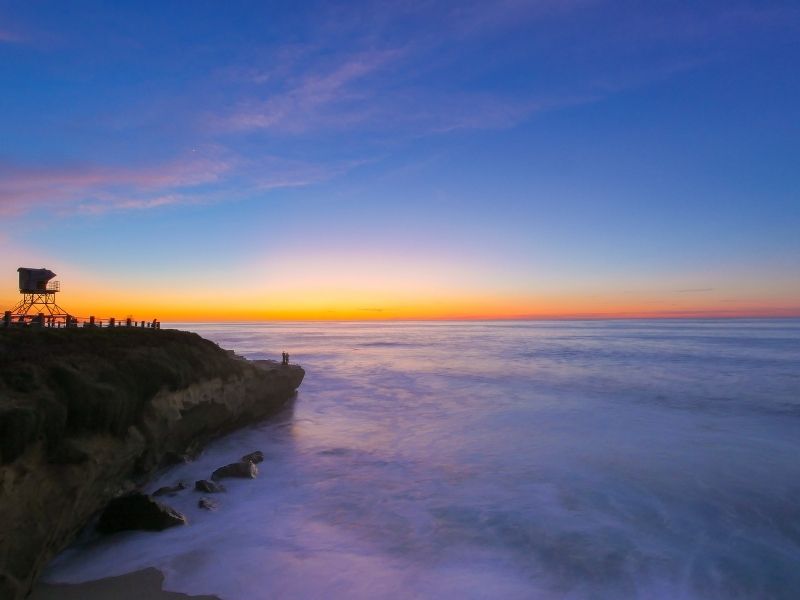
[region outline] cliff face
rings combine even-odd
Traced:
[[[275,412],[291,398],[305,375],[300,367],[279,365],[270,361],[244,361],[196,335],[178,330],[117,329],[29,330],[0,330],[0,599],[22,599],[45,564],[72,539],[79,529],[113,497],[140,484],[153,470],[184,453],[194,451],[211,438]]]

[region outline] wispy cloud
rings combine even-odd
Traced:
[[[176,204],[183,204],[191,202],[191,198],[183,195],[172,194],[156,196],[147,198],[125,198],[123,195],[103,198],[94,202],[82,203],[77,206],[77,210],[82,214],[98,215],[113,211],[121,211],[142,210],[156,208]]]
[[[320,34],[307,42],[291,42],[267,49],[254,49],[252,59],[216,69],[213,78],[224,99],[210,106],[189,109],[202,124],[189,134],[213,145],[213,151],[191,152],[160,164],[144,163],[128,166],[111,166],[96,158],[73,164],[55,163],[33,165],[0,161],[0,214],[22,214],[35,205],[88,214],[125,210],[144,210],[202,201],[219,201],[218,189],[225,188],[227,198],[265,190],[308,185],[334,177],[375,157],[373,147],[365,147],[359,135],[377,133],[373,139],[384,140],[462,130],[511,127],[534,113],[574,99],[546,99],[450,86],[430,86],[430,64],[447,53],[441,50],[467,36],[476,36],[521,22],[551,10],[567,10],[554,1],[506,0],[490,7],[482,3],[453,3],[440,9],[429,6],[414,7],[376,3],[367,17],[357,11],[333,12],[317,24]],[[240,136],[263,134],[281,139],[303,137],[312,140],[319,133],[346,133],[354,141],[346,158],[328,156],[306,161],[291,159],[276,145],[238,146]],[[388,35],[396,18],[415,20],[414,33],[407,38]],[[114,118],[129,126],[141,117],[116,111]],[[22,38],[0,29],[1,41],[17,41]],[[102,116],[92,115],[94,125],[109,123]],[[169,127],[184,115],[170,115]],[[435,68],[450,68],[451,57]]]
[[[215,188],[226,187],[227,197],[258,191],[312,184],[335,176],[375,157],[374,147],[427,135],[443,135],[456,131],[511,128],[543,112],[591,102],[703,65],[707,57],[687,52],[660,52],[642,61],[624,62],[644,43],[654,45],[680,37],[692,40],[707,38],[710,30],[726,31],[774,25],[797,16],[797,11],[752,8],[721,10],[691,9],[669,13],[668,23],[658,9],[617,10],[610,29],[597,33],[586,25],[609,6],[600,0],[501,0],[490,2],[468,0],[437,3],[368,2],[361,10],[342,10],[340,6],[324,8],[309,17],[311,34],[272,47],[267,43],[238,54],[227,64],[217,63],[210,82],[195,83],[209,94],[196,94],[189,102],[178,92],[171,103],[146,96],[146,108],[136,105],[114,112],[115,126],[92,112],[91,125],[117,136],[133,131],[149,133],[148,140],[165,138],[163,128],[174,127],[189,140],[201,139],[213,148],[182,155],[163,163],[121,167],[104,164],[102,158],[69,165],[55,163],[35,165],[0,163],[0,213],[23,213],[31,206],[55,206],[93,214],[113,210],[145,210],[208,199],[216,202]],[[538,75],[549,68],[549,50],[566,48],[580,60],[565,60],[576,72],[559,71],[557,76]],[[340,147],[347,145],[346,159],[316,152],[327,134]],[[11,26],[0,26],[0,42],[15,43],[24,40]],[[516,43],[504,55],[505,35],[514,32]],[[503,71],[513,70],[514,78],[495,76]],[[584,63],[591,63],[588,75],[579,68]],[[288,157],[316,156],[301,162]],[[553,18],[566,27],[550,27]],[[290,151],[285,148],[294,141],[301,140]]]
[[[369,115],[360,101],[369,101],[371,94],[357,84],[403,56],[401,50],[383,50],[358,53],[348,56],[334,65],[326,68],[318,68],[311,72],[294,78],[284,90],[272,93],[264,100],[249,100],[242,102],[234,113],[223,118],[223,124],[235,130],[267,129],[298,133],[320,126],[347,126],[367,119]],[[256,79],[264,75],[255,74]]]
[[[576,103],[576,98],[520,98],[496,93],[436,90],[414,85],[398,86],[392,80],[406,53],[394,50],[371,54],[358,53],[341,59],[340,63],[307,75],[286,90],[268,94],[265,100],[243,100],[232,113],[213,120],[220,129],[236,132],[259,131],[282,135],[298,135],[341,131],[394,133],[399,130],[412,135],[447,132],[460,129],[489,129],[513,126],[538,111]]]
[[[136,167],[114,167],[87,164],[44,166],[24,166],[0,163],[0,215],[21,215],[35,208],[47,207],[62,212],[74,210],[81,214],[102,214],[111,211],[144,210],[179,204],[220,201],[237,197],[230,190],[222,191],[228,184],[234,184],[239,194],[308,185],[324,180],[351,167],[353,163],[344,162],[334,165],[318,165],[269,156],[252,159],[217,151],[205,156],[188,156],[162,164]]]
[[[252,86],[242,91],[234,109],[208,119],[219,129],[237,132],[260,131],[275,134],[309,134],[328,131],[404,132],[409,134],[442,133],[458,129],[506,127],[520,122],[536,111],[561,105],[552,95],[510,94],[492,90],[470,89],[447,83],[448,76],[442,77],[442,84],[431,85],[439,76],[436,72],[465,69],[463,47],[481,37],[501,35],[508,27],[523,27],[535,20],[565,14],[595,0],[501,0],[495,3],[473,2],[410,5],[380,2],[372,3],[360,11],[334,11],[322,15],[315,44],[295,44],[279,48],[256,64],[232,66],[226,71],[233,82]],[[412,28],[413,34],[399,38],[394,32],[400,23]]]
[[[25,38],[20,34],[16,32],[9,30],[0,28],[0,43],[19,43],[23,42]]]
[[[29,166],[0,163],[0,211],[6,214],[24,213],[32,206],[50,205],[55,207],[66,204],[105,200],[109,205],[130,203],[130,192],[138,194],[160,193],[164,190],[189,188],[218,181],[232,167],[227,161],[202,158],[187,158],[160,165],[152,165],[140,167],[114,167],[90,164]],[[149,201],[153,198],[141,198]]]
[[[676,35],[689,44],[711,33],[776,19],[771,11],[744,16],[734,12],[689,10],[665,17],[656,9],[621,14],[613,29],[614,35],[606,38],[590,29],[577,40],[568,40],[570,51],[600,63],[587,74],[560,72],[558,87],[523,85],[516,89],[504,89],[476,83],[503,64],[480,64],[481,53],[468,54],[482,47],[491,48],[512,29],[523,29],[546,40],[539,49],[546,53],[548,45],[568,43],[547,28],[549,22],[569,22],[571,16],[603,11],[601,0],[501,0],[492,3],[470,2],[416,5],[369,3],[370,10],[323,16],[316,45],[296,44],[279,48],[259,63],[231,67],[228,75],[244,86],[232,108],[210,117],[218,130],[234,132],[259,132],[277,135],[309,135],[328,132],[439,134],[461,129],[488,129],[512,127],[540,112],[597,101],[620,92],[652,83],[708,64],[714,53],[684,51],[662,54],[642,63],[632,47],[675,42]],[[530,69],[532,81],[541,58],[524,53],[499,59],[516,63],[514,68],[521,78]],[[399,24],[411,23],[412,34],[401,39],[391,33]]]

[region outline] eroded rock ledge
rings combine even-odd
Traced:
[[[244,361],[197,335],[179,330],[116,329],[30,330],[0,330],[0,599],[22,599],[47,561],[70,542],[79,529],[112,498],[143,483],[154,470],[177,457],[198,450],[207,440],[276,412],[292,398],[305,373],[299,366],[283,366],[271,361]]]

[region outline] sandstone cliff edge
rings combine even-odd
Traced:
[[[193,333],[171,330],[86,328],[66,330],[0,329],[0,599],[23,599],[43,567],[112,498],[143,483],[154,470],[200,448],[207,440],[276,412],[293,397],[305,374],[300,366],[284,366],[271,361],[245,361]]]

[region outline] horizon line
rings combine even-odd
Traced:
[[[747,315],[663,316],[576,316],[542,317],[484,317],[436,318],[390,318],[380,319],[376,318],[366,319],[345,318],[337,319],[283,319],[279,318],[251,319],[167,319],[164,323],[246,323],[329,323],[412,322],[516,322],[571,321],[695,321],[712,320],[716,321],[731,320],[793,320],[800,319],[800,313],[785,315]]]

